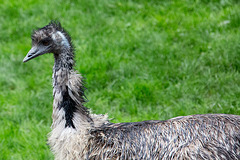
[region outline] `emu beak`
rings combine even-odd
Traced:
[[[26,56],[23,60],[23,62],[26,62],[38,56],[42,55],[42,53],[43,52],[39,51],[38,47],[34,46],[35,47],[32,47]]]

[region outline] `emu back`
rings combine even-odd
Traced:
[[[219,114],[220,115],[208,114],[206,115],[198,115],[179,117],[165,121],[149,121],[130,123],[109,124],[100,128],[94,129],[90,132],[91,136],[86,150],[88,150],[88,159],[104,159],[107,157],[111,159],[190,159],[240,159],[240,116]]]

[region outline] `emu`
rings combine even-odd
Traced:
[[[69,35],[61,26],[59,22],[53,21],[44,27],[36,30],[32,34],[32,47],[23,60],[23,63],[46,53],[53,53],[55,61],[53,68],[53,97],[52,130],[49,135],[48,142],[56,159],[62,160],[71,159],[86,159],[90,160],[99,159],[122,159],[163,159],[167,160],[174,159],[229,159],[236,160],[240,159],[240,115],[214,114],[194,115],[178,117],[163,121],[156,120],[130,123],[111,123],[106,115],[98,115],[90,113],[89,109],[84,106],[86,99],[84,93],[85,89],[82,76],[74,70],[74,49]]]

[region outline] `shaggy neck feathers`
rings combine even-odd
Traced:
[[[57,34],[61,37],[62,41],[62,45],[54,54],[55,61],[53,69],[53,89],[54,87],[53,94],[54,98],[53,119],[53,127],[55,127],[63,121],[65,123],[64,127],[70,127],[75,129],[76,127],[74,122],[76,121],[84,123],[84,124],[93,122],[89,115],[89,112],[87,108],[82,105],[86,101],[85,98],[84,91],[85,87],[83,85],[82,79],[80,75],[75,72],[73,68],[74,66],[74,54],[71,42],[70,43],[64,35],[67,33],[62,33],[58,31]]]
[[[61,48],[58,52],[54,54],[54,57],[55,61],[53,71],[57,72],[57,71],[61,69],[61,70],[65,70],[69,71],[73,70],[74,64],[75,63],[74,60],[74,55],[70,50],[69,48]]]

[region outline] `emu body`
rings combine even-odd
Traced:
[[[32,48],[24,59],[24,62],[46,53],[53,53],[55,61],[53,69],[53,109],[52,120],[53,118],[52,129],[48,141],[56,159],[145,159],[236,159],[240,159],[240,116],[236,115],[216,114],[196,115],[173,118],[165,121],[149,121],[129,123],[110,123],[106,115],[98,115],[90,113],[88,109],[84,106],[85,101],[83,77],[74,70],[74,49],[71,42],[71,38],[59,23],[51,22],[48,25],[33,32],[32,37]]]

